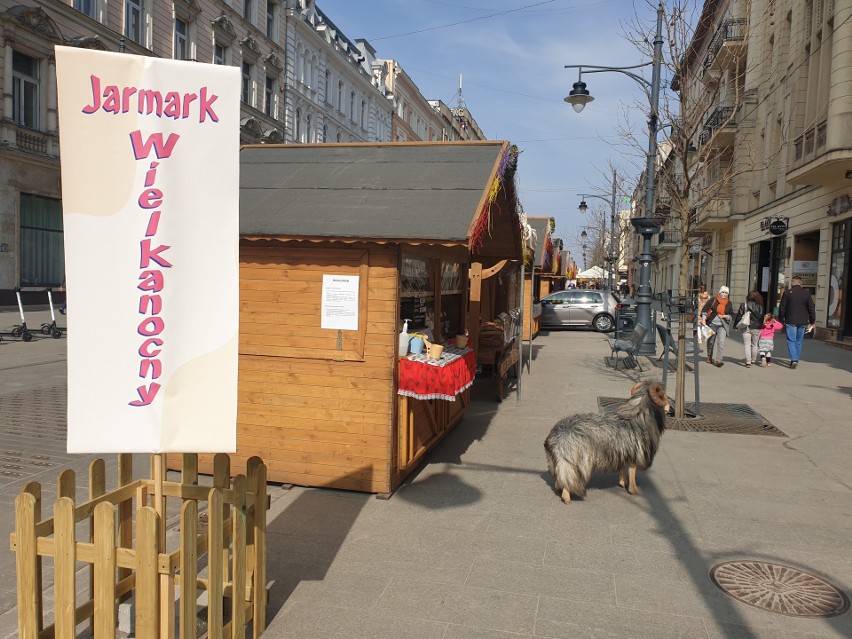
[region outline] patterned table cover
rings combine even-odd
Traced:
[[[398,394],[418,399],[441,399],[447,401],[455,401],[456,396],[471,386],[474,380],[476,371],[476,360],[474,351],[469,348],[462,349],[452,346],[446,346],[440,359],[430,359],[424,354],[410,355],[400,361]]]

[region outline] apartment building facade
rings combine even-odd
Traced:
[[[656,245],[656,290],[676,288],[678,272],[677,251],[690,250],[691,282],[714,290],[726,283],[735,299],[743,299],[749,290],[760,290],[771,310],[776,308],[793,275],[800,276],[815,298],[818,339],[852,338],[852,293],[849,286],[849,248],[852,237],[852,4],[833,0],[707,0],[687,61],[690,81],[678,89],[689,94],[685,104],[699,105],[701,122],[690,148],[704,155],[689,197],[693,198],[687,237],[667,213],[666,186],[659,189],[656,211],[664,226]]]
[[[61,286],[64,274],[60,164],[54,47],[60,45],[207,63],[232,65],[241,67],[241,144],[390,141],[393,106],[381,79],[381,64],[367,41],[354,42],[345,36],[311,0],[176,0],[170,3],[151,0],[43,0],[37,4],[0,0],[0,80],[4,89],[0,115],[0,304],[14,303],[14,289],[21,287],[26,302],[45,302],[44,288]]]

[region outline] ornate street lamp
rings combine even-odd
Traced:
[[[654,49],[652,62],[622,67],[608,67],[592,65],[565,65],[565,68],[579,68],[579,78],[565,99],[578,114],[593,99],[582,80],[584,74],[607,72],[617,72],[628,76],[650,91],[650,111],[648,121],[649,137],[645,176],[645,197],[644,218],[635,218],[631,221],[643,238],[643,256],[648,256],[647,263],[640,258],[642,265],[637,300],[637,323],[642,324],[648,329],[639,350],[639,354],[654,355],[656,348],[656,332],[653,328],[651,319],[650,256],[650,238],[655,232],[648,232],[652,225],[657,225],[650,217],[653,210],[657,153],[657,139],[660,84],[660,74],[662,58],[664,8],[660,2],[657,12],[657,27],[653,45]],[[630,70],[652,65],[652,79],[651,83]]]

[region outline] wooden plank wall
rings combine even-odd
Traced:
[[[305,249],[294,243],[244,242],[241,247],[240,292],[240,339],[237,455],[231,458],[237,468],[254,454],[266,462],[270,481],[383,493],[390,491],[389,441],[395,401],[395,358],[397,339],[398,251],[395,246],[314,244]],[[329,350],[338,333],[320,328],[322,274],[362,274],[363,357],[337,362]],[[347,357],[357,348],[358,337],[345,330],[342,345]]]

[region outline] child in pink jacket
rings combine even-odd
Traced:
[[[759,334],[758,346],[758,350],[761,366],[771,366],[771,357],[774,346],[774,333],[784,328],[784,325],[776,319],[772,313],[767,313],[764,317],[764,325]]]

